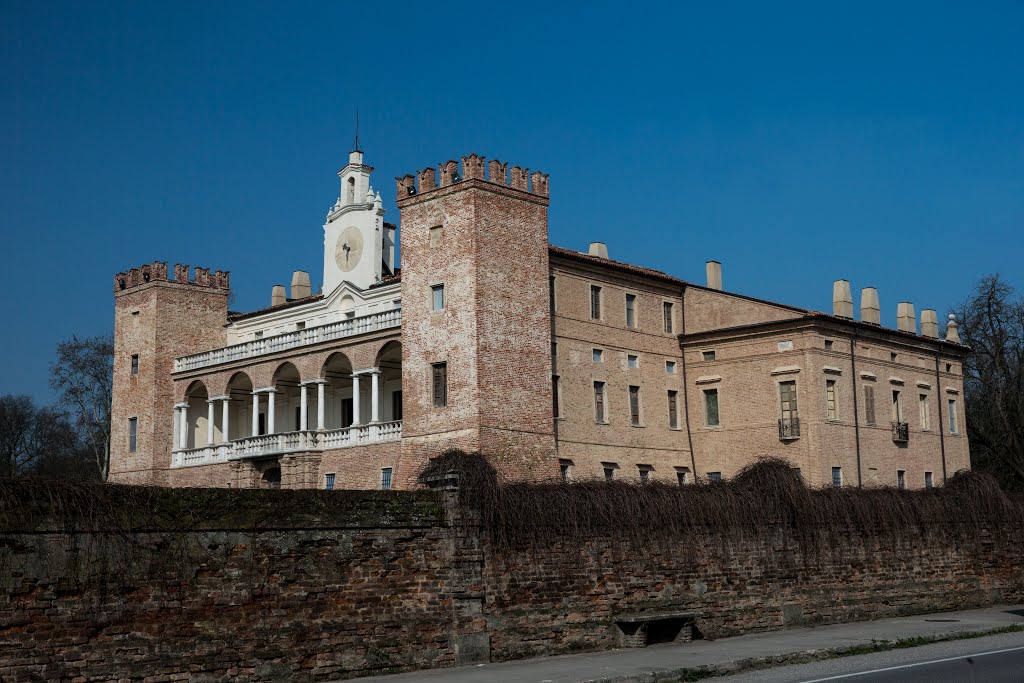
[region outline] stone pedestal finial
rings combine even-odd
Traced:
[[[880,325],[880,307],[878,293],[877,289],[873,287],[862,288],[861,303],[861,321]]]
[[[851,289],[849,281],[845,280],[835,280],[833,288],[833,312],[835,316],[851,319],[853,318],[853,305]]]
[[[937,312],[933,309],[923,309],[921,315],[921,335],[925,337],[934,338],[938,338],[938,333]]]
[[[897,330],[917,334],[917,324],[915,311],[913,303],[908,302],[898,302],[897,319]]]
[[[602,242],[591,242],[588,249],[588,255],[594,256],[605,259],[609,258],[606,244]]]
[[[950,313],[948,317],[945,340],[948,341],[960,344],[961,340],[958,330],[958,325],[955,314]]]

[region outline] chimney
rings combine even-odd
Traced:
[[[880,325],[880,308],[877,288],[872,287],[862,288],[861,303],[861,321]]]
[[[958,326],[955,314],[949,313],[945,339],[948,341],[953,342],[958,344],[962,343],[958,330]]]
[[[706,261],[706,268],[707,288],[717,290],[722,290],[722,272],[721,263],[717,261]]]
[[[853,305],[851,289],[849,281],[845,280],[835,280],[833,287],[833,312],[835,316],[849,319],[853,319]]]
[[[291,298],[294,300],[309,297],[311,294],[311,287],[309,274],[305,271],[294,271],[291,282]]]
[[[286,293],[284,285],[275,285],[272,290],[271,306],[277,306],[286,303]]]
[[[897,319],[897,329],[901,331],[917,334],[917,324],[914,306],[911,302],[898,302]]]
[[[591,242],[589,246],[588,253],[590,255],[605,259],[609,258],[606,244],[602,242]]]
[[[925,337],[934,338],[938,338],[938,333],[937,312],[933,309],[923,309],[921,313],[921,335]]]

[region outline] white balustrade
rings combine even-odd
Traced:
[[[299,330],[176,358],[174,372],[194,370],[222,363],[246,359],[266,354],[279,352],[346,337],[401,326],[401,309],[396,309],[331,323],[325,325]]]

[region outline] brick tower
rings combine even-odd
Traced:
[[[491,160],[486,178],[484,158],[474,154],[462,158],[462,168],[453,160],[424,171],[397,179],[397,202],[400,212],[403,327],[403,442],[398,476],[401,485],[410,486],[427,459],[450,447],[482,451],[505,477],[523,479],[550,476],[558,471],[552,410],[547,209],[548,205],[548,175],[513,166],[509,179],[506,163]]]
[[[174,357],[224,345],[226,340],[227,302],[229,291],[229,273],[196,267],[191,281],[188,265],[174,265],[174,280],[169,280],[166,262],[155,262],[114,276],[115,305],[114,368],[112,393],[110,482],[120,483],[166,485],[171,459],[174,424],[174,399],[172,377]]]

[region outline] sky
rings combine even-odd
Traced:
[[[860,287],[878,286],[884,323],[893,326],[900,300],[943,313],[965,298],[980,276],[997,272],[1024,291],[1024,3],[903,2],[809,3],[524,3],[0,2],[0,270],[5,276],[6,328],[0,336],[0,393],[26,394],[49,403],[48,368],[59,340],[113,331],[113,274],[155,260],[230,270],[234,311],[268,306],[272,284],[288,284],[292,270],[309,270],[315,291],[322,277],[322,226],[353,140],[355,108],[360,111],[360,142],[394,223],[394,177],[473,152],[551,174],[550,242],[585,251],[590,241],[606,241],[611,257],[703,283],[705,260],[721,260],[725,290],[830,312],[833,279],[849,278],[857,305]]]

